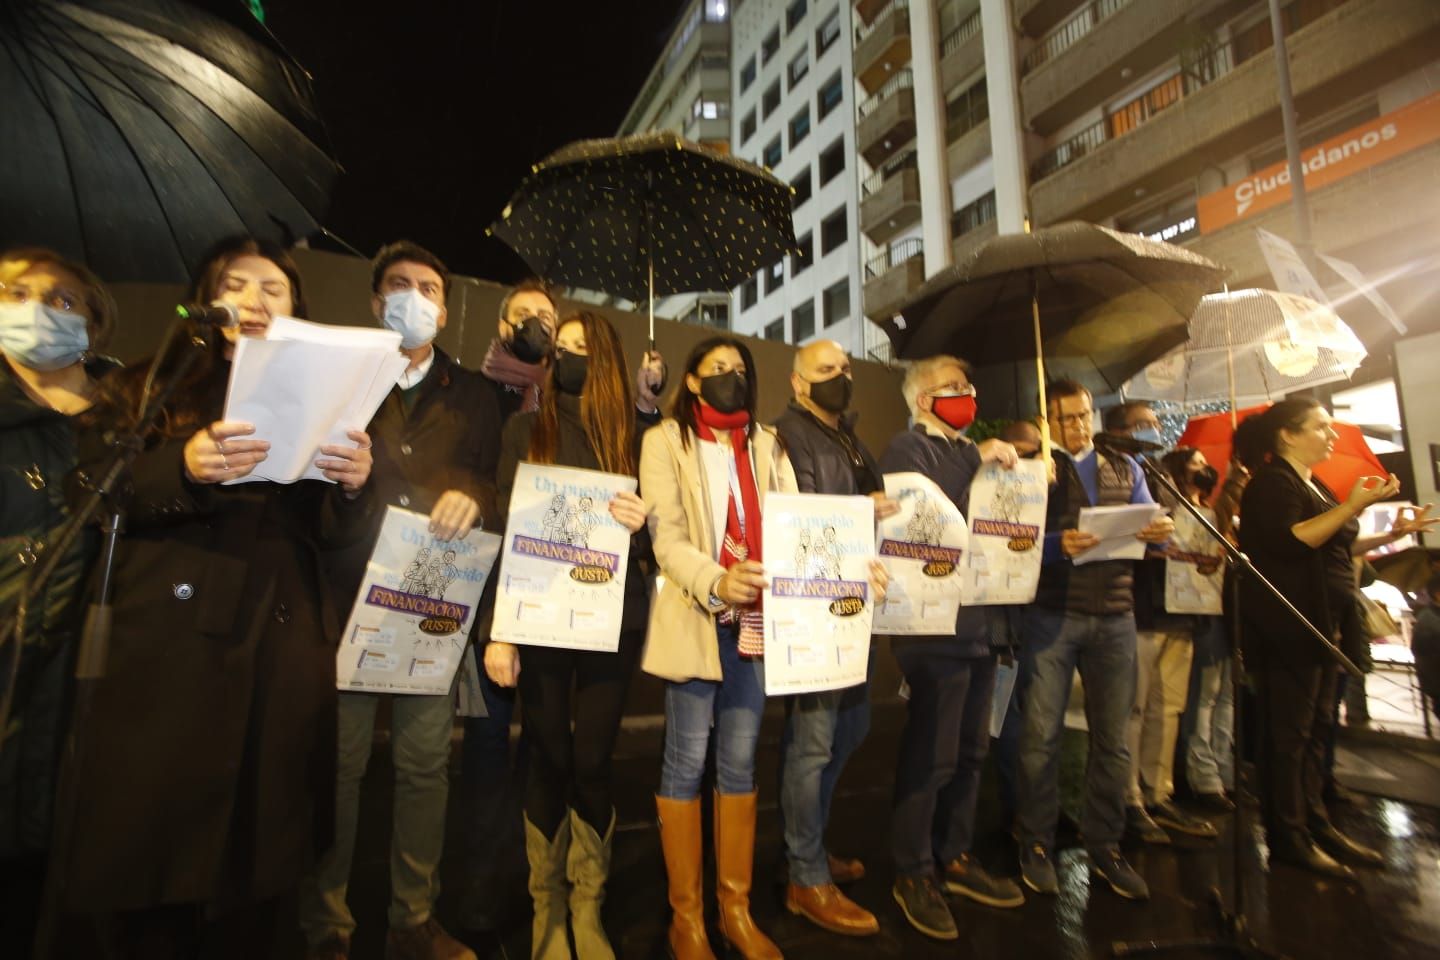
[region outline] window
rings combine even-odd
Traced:
[[[946,109],[947,117],[947,139],[952,142],[987,119],[988,119],[988,103],[986,81],[983,79],[956,95],[954,99],[947,101]]]
[[[782,287],[784,283],[784,259],[782,258],[764,271],[765,279],[765,294],[769,295]]]
[[[757,127],[756,112],[752,109],[745,116],[742,120],[740,131],[740,140],[742,144],[748,141],[749,138],[755,134]]]
[[[809,66],[808,51],[802,49],[798,56],[790,62],[787,69],[788,87],[792,92],[796,86],[808,72]]]
[[[756,277],[752,276],[744,282],[741,288],[741,311],[754,307],[758,301],[758,281]]]
[[[814,335],[815,331],[815,314],[814,301],[808,299],[792,309],[791,323],[793,342],[798,344]]]
[[[817,60],[834,44],[840,34],[839,11],[837,7],[821,24],[816,31],[816,56]]]
[[[795,0],[787,7],[786,16],[786,33],[792,32],[804,17],[807,11],[807,0]]]
[[[762,43],[760,60],[762,65],[767,64],[775,55],[778,51],[780,42],[780,30],[777,25],[766,37]]]
[[[804,170],[791,184],[794,191],[792,199],[792,209],[797,209],[811,197],[811,175],[808,165]]]
[[[698,322],[703,325],[723,330],[729,330],[729,312],[730,306],[728,301],[703,301],[698,304]]]
[[[767,119],[780,105],[781,94],[780,81],[777,79],[765,92],[762,99],[761,109],[762,119]]]
[[[819,179],[822,186],[844,171],[846,162],[844,144],[843,133],[819,157]]]
[[[791,150],[808,136],[810,129],[810,117],[808,103],[803,109],[789,121],[789,141]]]
[[[823,291],[823,313],[824,325],[828,327],[847,319],[850,314],[850,296],[848,280],[842,280]]]
[[[842,206],[823,221],[821,225],[821,255],[823,256],[844,245],[847,239],[846,209]]]
[[[728,116],[728,103],[699,98],[695,102],[692,109],[693,116],[698,119],[702,118],[708,120],[720,119]]]
[[[821,120],[830,113],[843,100],[843,93],[841,73],[837,70],[820,90],[817,95],[817,115]]]
[[[763,338],[767,340],[785,341],[785,327],[784,318],[780,317],[764,327]]]
[[[749,88],[756,78],[757,72],[756,62],[753,54],[744,64],[741,68],[739,76],[739,81],[740,89],[742,93]]]
[[[778,165],[783,155],[780,137],[776,136],[765,148],[762,159],[762,165],[773,169]]]
[[[797,240],[797,251],[791,255],[791,274],[792,278],[807,270],[813,261],[813,232],[807,232]]]

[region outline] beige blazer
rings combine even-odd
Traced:
[[[709,605],[710,590],[725,571],[716,558],[718,541],[711,510],[708,484],[696,439],[683,448],[679,423],[669,417],[645,433],[639,469],[640,491],[646,505],[654,552],[663,582],[656,585],[641,664],[644,671],[672,681],[722,679],[715,618],[724,608]],[[768,491],[797,492],[796,477],[773,428],[762,425],[751,438],[751,457],[762,507]]]

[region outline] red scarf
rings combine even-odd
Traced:
[[[719,562],[726,569],[741,561],[762,559],[761,518],[758,490],[751,461],[749,440],[746,429],[750,421],[749,411],[741,410],[727,414],[697,400],[695,404],[696,433],[702,441],[716,442],[715,430],[728,430],[736,467],[745,522],[742,526],[733,488],[727,483],[729,490],[725,536],[721,545]],[[727,622],[740,621],[739,648],[741,655],[759,656],[763,655],[763,626],[762,601],[758,598],[753,605],[731,616]]]

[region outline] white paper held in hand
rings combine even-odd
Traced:
[[[1078,524],[1080,532],[1093,534],[1100,540],[1099,544],[1071,559],[1076,565],[1107,560],[1137,560],[1143,558],[1147,544],[1137,538],[1137,534],[1148,525],[1165,514],[1165,508],[1154,504],[1128,504],[1113,506],[1085,507],[1080,510]]]

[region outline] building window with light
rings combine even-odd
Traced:
[[[783,154],[781,140],[777,135],[765,149],[762,158],[762,165],[772,169],[780,164]]]
[[[843,86],[840,72],[836,71],[820,90],[817,95],[817,112],[818,118],[822,119],[843,101]]]
[[[816,56],[817,60],[832,46],[839,37],[840,33],[839,9],[837,8],[823,21],[816,31]]]

